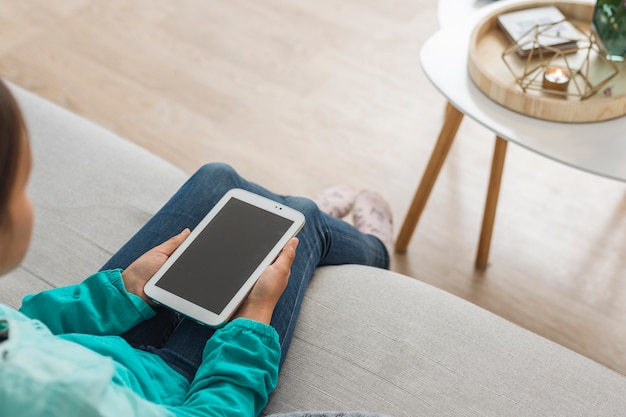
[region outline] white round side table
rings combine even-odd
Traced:
[[[448,102],[444,124],[422,178],[401,228],[396,244],[397,252],[405,252],[411,237],[431,192],[463,117],[467,115],[495,133],[496,138],[489,185],[475,265],[480,269],[486,268],[505,158],[508,143],[516,144],[554,161],[601,176],[626,182],[626,116],[602,122],[590,123],[562,123],[536,119],[505,108],[490,99],[477,88],[469,77],[467,69],[469,48],[469,42],[459,43],[459,39],[469,39],[474,27],[488,15],[515,2],[520,3],[529,0],[499,0],[480,8],[481,0],[440,0],[440,16],[443,20],[441,29],[426,41],[421,50],[420,61],[426,75],[433,84],[446,98]],[[594,4],[595,0],[572,0],[573,2]],[[440,54],[447,50],[456,50],[455,54]],[[447,13],[456,7],[455,15]]]

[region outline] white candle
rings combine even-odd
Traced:
[[[547,67],[544,73],[543,82],[543,88],[549,90],[566,91],[571,78],[571,73],[568,69],[560,67],[552,66],[554,67]]]

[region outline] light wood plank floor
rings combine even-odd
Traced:
[[[372,0],[226,0],[106,0],[0,0],[0,75],[114,131],[191,172],[207,161],[225,161],[237,167],[243,174],[279,192],[311,196],[324,187],[341,182],[377,190],[388,198],[399,225],[405,214],[441,125],[445,102],[422,74],[418,58],[421,43],[437,30],[436,0],[399,0],[391,2]],[[568,168],[515,146],[509,146],[493,240],[490,267],[483,273],[473,268],[494,136],[470,120],[465,119],[406,255],[394,255],[394,269],[458,295],[626,375],[626,185]]]

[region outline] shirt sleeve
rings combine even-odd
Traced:
[[[111,358],[105,358],[78,345],[45,334],[44,330],[33,323],[32,327],[43,336],[36,338],[26,338],[28,331],[14,332],[25,338],[0,345],[0,361],[3,367],[3,377],[0,381],[0,415],[9,415],[13,417],[28,417],[38,415],[57,417],[76,415],[84,417],[142,417],[146,416],[157,417],[227,417],[256,416],[260,414],[277,382],[280,351],[277,333],[270,326],[244,319],[238,319],[217,331],[206,345],[203,363],[190,387],[188,394],[182,404],[166,406],[149,401],[122,384],[114,383],[115,365]],[[15,315],[14,325],[19,320],[25,326],[30,326],[25,319]]]
[[[41,416],[54,417],[79,416],[84,417],[148,417],[170,417],[174,415],[163,406],[147,401],[137,393],[122,385],[113,383],[116,368],[113,360],[102,356],[75,343],[69,342],[53,335],[37,321],[31,320],[18,312],[9,310],[0,305],[0,317],[4,317],[9,322],[9,338],[0,345],[0,366],[2,373],[0,380],[0,416],[23,417]]]
[[[54,334],[81,333],[97,335],[118,335],[130,329],[139,323],[151,317],[155,314],[152,308],[139,297],[126,291],[121,274],[121,269],[106,271],[101,271],[89,277],[80,284],[48,290],[34,295],[30,295],[24,298],[20,312],[31,318],[43,322]]]
[[[276,388],[280,355],[280,347],[275,329],[268,325],[245,319],[236,319],[213,335],[205,347],[202,364],[199,368],[184,404],[175,414],[179,416],[258,416],[267,403],[270,393]]]

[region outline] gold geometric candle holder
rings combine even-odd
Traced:
[[[520,39],[527,39],[522,43],[514,42],[502,52],[502,59],[524,93],[528,94],[533,92],[542,93],[584,100],[600,92],[613,78],[619,74],[619,69],[616,64],[606,59],[605,55],[601,51],[595,34],[591,31],[584,31],[573,22],[569,22],[581,33],[582,37],[577,39],[569,39],[561,38],[564,44],[571,42],[577,43],[577,47],[563,49],[553,46],[540,44],[540,39],[544,39],[554,26],[564,22],[560,21],[555,23],[536,25],[523,35]],[[555,88],[546,85],[544,78],[546,71],[552,68],[563,68],[570,78],[569,86],[563,89]],[[525,59],[525,64],[520,72],[519,59]],[[609,97],[612,91],[606,88],[603,93]]]

